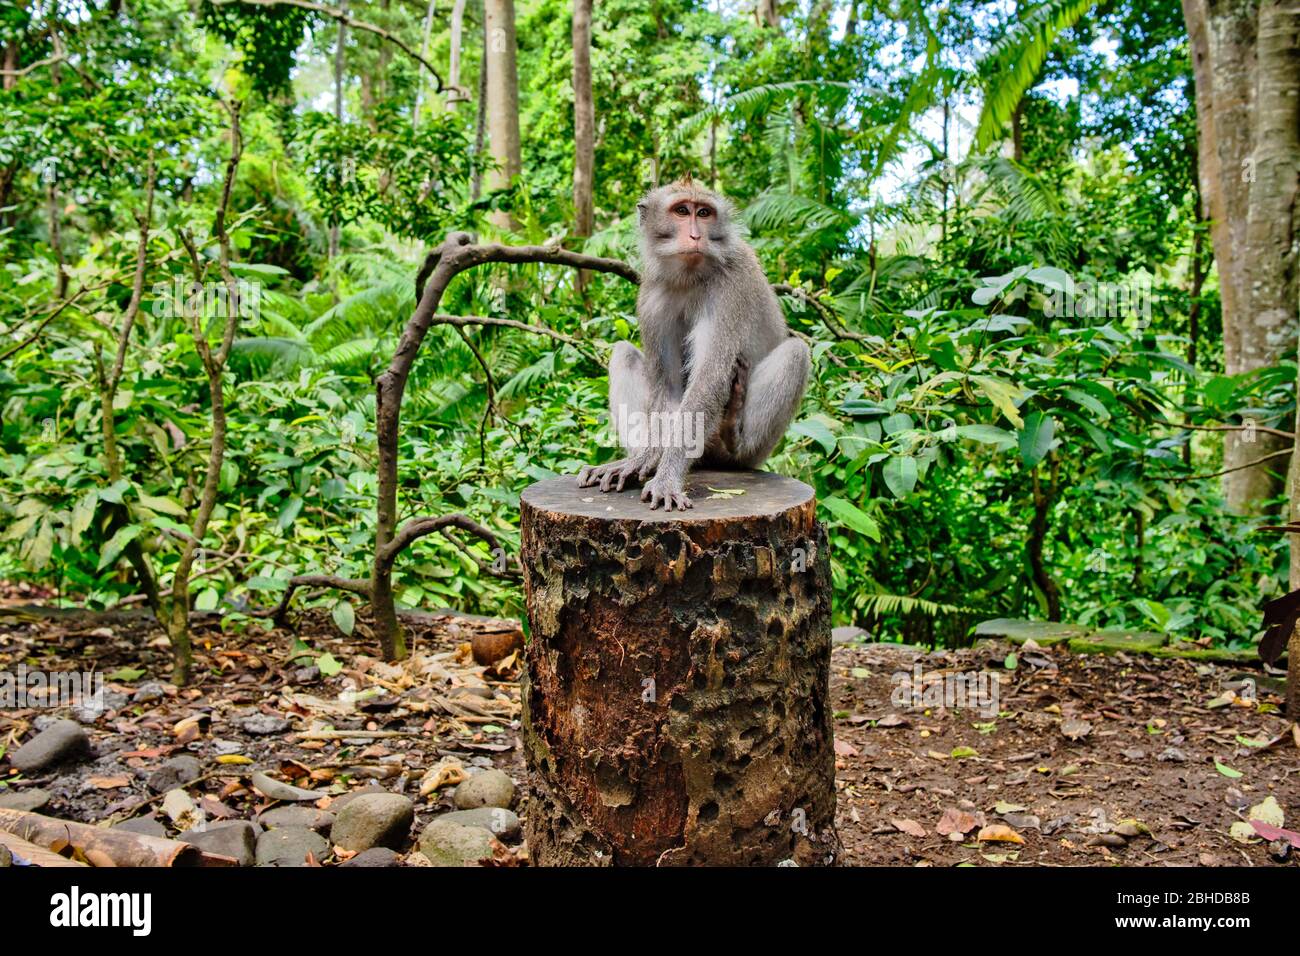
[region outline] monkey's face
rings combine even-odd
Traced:
[[[654,257],[667,274],[683,279],[702,278],[728,259],[731,235],[725,202],[706,190],[689,186],[685,188],[668,187],[651,194],[640,206],[645,240],[645,251]]]

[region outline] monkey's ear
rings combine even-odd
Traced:
[[[638,221],[639,225],[644,225],[647,212],[647,204],[643,202],[637,202]]]

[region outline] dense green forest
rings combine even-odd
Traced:
[[[0,5],[0,411],[0,579],[37,583],[49,600],[99,607],[150,605],[166,625],[185,677],[190,611],[221,611],[225,628],[263,627],[277,605],[326,606],[346,632],[382,584],[390,605],[522,616],[517,571],[519,493],[530,483],[617,456],[604,428],[607,359],[614,342],[637,338],[634,285],[618,274],[569,268],[564,250],[636,263],[635,202],[646,189],[686,173],[730,196],[815,368],[803,408],[767,467],[813,484],[831,539],[835,616],[885,639],[957,647],[987,617],[1036,618],[1157,631],[1208,646],[1247,649],[1260,639],[1262,604],[1289,592],[1287,468],[1295,414],[1297,243],[1294,13],[1268,2],[1089,0],[796,0],[517,0],[21,0]],[[536,253],[463,271],[447,287],[406,380],[396,447],[395,513],[382,518],[384,460],[375,397],[415,308],[426,257],[454,230]],[[388,547],[397,524],[422,516],[453,518]],[[1249,90],[1250,110],[1233,108],[1233,82]]]

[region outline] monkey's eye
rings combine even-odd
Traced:
[[[709,218],[712,214],[712,210],[707,207],[700,207],[697,212],[697,218]]]
[[[680,204],[673,209],[674,214],[681,216],[689,216],[690,213],[688,207],[684,204]]]

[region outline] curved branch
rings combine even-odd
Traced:
[[[419,538],[455,527],[474,535],[484,541],[494,551],[501,549],[500,541],[493,532],[462,513],[454,513],[446,516],[420,518],[407,521],[388,543],[379,551],[378,562],[385,571],[390,569],[398,554]],[[487,565],[488,572],[502,577],[501,572],[495,572]]]
[[[371,595],[370,581],[362,579],[345,578],[333,575],[306,574],[293,576],[289,580],[288,585],[278,605],[273,610],[255,612],[250,616],[259,617],[269,617],[278,625],[283,625],[290,602],[296,590],[303,587],[325,587],[354,593],[369,599]]]
[[[441,76],[431,63],[387,30],[372,24],[352,18],[345,11],[307,0],[207,0],[215,6],[220,6],[241,3],[258,6],[290,6],[315,12],[336,20],[345,26],[371,33],[391,43],[421,65],[434,77],[437,92],[444,92],[444,86]]]
[[[542,326],[533,325],[512,319],[480,316],[460,316],[444,314],[436,314],[431,321],[430,325],[473,326],[495,326],[515,329],[533,334],[550,338],[573,347],[588,358],[599,361],[599,356],[589,350],[585,343],[573,336]]]

